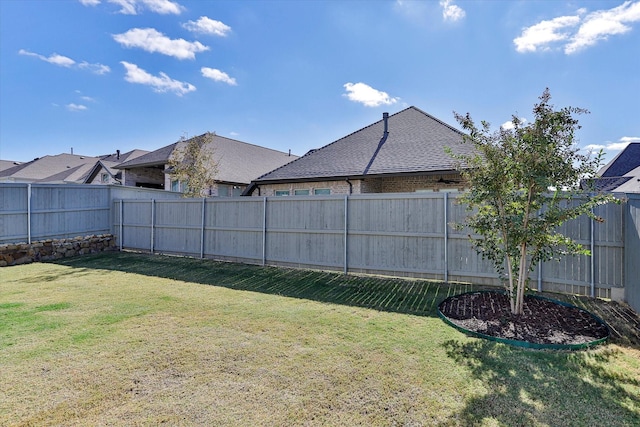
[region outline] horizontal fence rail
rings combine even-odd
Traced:
[[[190,199],[174,200],[118,200],[113,202],[114,226],[122,248],[160,253],[185,255],[241,262],[409,277],[499,285],[500,281],[491,262],[484,259],[474,250],[469,240],[469,230],[456,227],[468,214],[465,206],[459,203],[457,195],[445,193],[381,194],[339,196]],[[566,256],[559,260],[542,263],[531,275],[530,287],[539,290],[575,293],[607,298],[625,286],[625,204],[613,204],[598,207],[595,213],[606,220],[602,224],[585,216],[566,223],[560,230],[592,250],[593,256]]]

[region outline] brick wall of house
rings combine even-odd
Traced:
[[[123,185],[128,186],[137,186],[137,184],[142,183],[162,185],[165,183],[165,175],[162,168],[133,168],[129,169],[123,170]]]
[[[427,191],[454,190],[461,191],[465,189],[460,174],[444,174],[442,175],[418,176],[404,176],[377,178],[365,181],[362,193],[387,193],[406,192]]]
[[[379,193],[397,193],[404,192],[454,190],[460,191],[464,190],[464,186],[461,182],[461,178],[459,174],[443,174],[445,175],[421,176],[406,176],[375,178],[369,178],[362,180],[351,180],[352,190],[352,194]],[[331,194],[349,194],[349,184],[344,180],[339,181],[310,182],[300,183],[276,184],[260,185],[260,191],[255,190],[252,195],[255,196],[274,196],[277,191],[289,191],[289,195],[294,195],[296,190],[308,190],[312,196],[314,189],[330,189]],[[446,182],[448,181],[460,181],[460,182]]]
[[[252,196],[275,196],[276,191],[289,191],[289,195],[294,195],[296,190],[309,190],[310,195],[314,195],[314,190],[321,189],[329,189],[331,194],[349,194],[349,184],[344,180],[339,181],[306,182],[300,183],[276,184],[260,185],[260,192],[256,189],[252,194]],[[361,180],[353,180],[351,183],[353,188],[352,193],[358,195],[361,191]]]

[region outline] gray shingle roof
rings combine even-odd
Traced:
[[[603,177],[619,177],[623,176],[640,165],[640,142],[630,143],[618,155],[600,170],[600,175]]]
[[[7,160],[0,160],[0,171],[3,171],[7,169],[12,168],[22,163],[20,162],[13,161]]]
[[[75,155],[63,153],[51,156],[45,156],[13,167],[0,172],[0,178],[10,179],[19,182],[42,182],[59,181],[62,176],[67,183],[72,173],[76,174],[86,172],[98,161],[98,157]],[[75,178],[70,181],[77,182]]]
[[[463,133],[417,108],[412,106],[388,117],[388,136],[379,148],[384,132],[384,120],[378,121],[319,149],[311,151],[297,160],[262,176],[253,182],[268,182],[340,178],[392,174],[426,173],[431,172],[450,171],[455,169],[454,161],[445,151],[445,147],[449,147],[456,153],[472,154],[472,145],[463,143]]]
[[[247,184],[260,175],[277,168],[299,157],[282,152],[213,134],[212,157],[217,164],[218,172],[215,179],[221,182]],[[126,169],[151,166],[165,165],[175,149],[186,143],[186,141],[174,143],[147,154],[121,164],[115,168]],[[190,139],[201,139],[207,134],[203,134]]]
[[[602,191],[635,193],[640,192],[640,142],[628,144],[626,148],[617,155],[606,165],[600,169],[599,173],[600,177],[594,179],[592,183],[598,191]]]
[[[149,151],[143,150],[135,149],[125,153],[121,153],[118,157],[117,153],[106,155],[100,157],[102,161],[105,161],[117,164],[132,160],[136,158],[149,153]]]

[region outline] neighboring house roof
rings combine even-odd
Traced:
[[[599,177],[593,180],[592,185],[599,191],[634,193],[640,193],[640,142],[629,143],[626,148],[617,155],[606,165],[598,171]]]
[[[258,178],[253,183],[286,182],[348,178],[361,178],[369,176],[395,175],[451,171],[456,169],[454,159],[445,152],[445,147],[450,147],[457,154],[471,154],[473,150],[472,144],[463,144],[463,133],[438,119],[413,106],[387,117],[387,127],[388,133],[385,137],[385,119],[378,121],[319,149],[310,151],[302,157],[278,169],[272,171]]]
[[[0,180],[6,181],[23,182],[81,182],[83,177],[99,159],[95,157],[76,155],[63,153],[51,156],[45,156],[13,167],[0,172]]]
[[[114,169],[119,163],[101,160],[99,160],[86,175],[83,183],[91,183],[96,177],[100,171],[104,171],[109,174],[112,179],[120,179],[119,174],[121,174],[121,171]]]
[[[618,177],[625,176],[627,173],[640,166],[640,142],[632,142],[634,143],[629,143],[625,149],[619,153],[606,165],[598,172],[601,177]]]
[[[143,150],[135,149],[128,152],[120,154],[119,152],[112,154],[100,156],[101,161],[110,162],[114,164],[118,164],[126,162],[141,156],[149,153],[149,151]]]
[[[0,160],[0,171],[3,171],[7,169],[12,168],[16,166],[21,164],[21,162],[12,161],[8,160]]]
[[[94,164],[88,163],[69,168],[58,173],[36,181],[36,182],[41,183],[57,183],[61,184],[68,183],[84,183],[87,175],[92,168]]]
[[[164,166],[168,161],[178,142],[174,143],[156,150],[137,157],[134,159],[123,162],[118,165],[117,169],[127,169],[154,166]]]
[[[107,169],[112,174],[118,173],[112,167],[125,160],[132,159],[149,152],[141,150],[133,150],[120,155],[120,160],[117,154],[113,154],[97,157],[77,155],[64,153],[56,155],[47,155],[28,162],[17,164],[5,169],[0,169],[0,181],[51,183],[86,183],[90,174],[97,168],[100,161]]]
[[[110,175],[112,179],[118,180],[120,179],[121,171],[114,168],[118,165],[126,161],[131,160],[149,153],[148,151],[136,149],[123,154],[118,153],[109,155],[101,156],[101,160],[99,160],[85,176],[83,183],[92,183],[100,171],[104,171]]]
[[[216,162],[217,172],[215,179],[220,182],[248,184],[257,177],[269,171],[277,168],[298,158],[298,156],[290,155],[286,153],[213,134],[211,149],[212,159]],[[180,148],[189,141],[195,139],[201,140],[208,134],[204,134],[184,141],[179,141],[137,158],[118,165],[116,169],[129,169],[143,167],[166,165],[174,151]]]

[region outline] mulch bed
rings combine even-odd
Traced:
[[[609,335],[608,327],[589,313],[576,307],[559,304],[551,300],[525,295],[523,315],[511,315],[509,297],[506,293],[484,291],[470,293],[451,297],[441,303],[439,308],[441,313],[452,323],[464,329],[493,337],[539,344],[551,344],[572,345],[589,343],[603,338]]]

